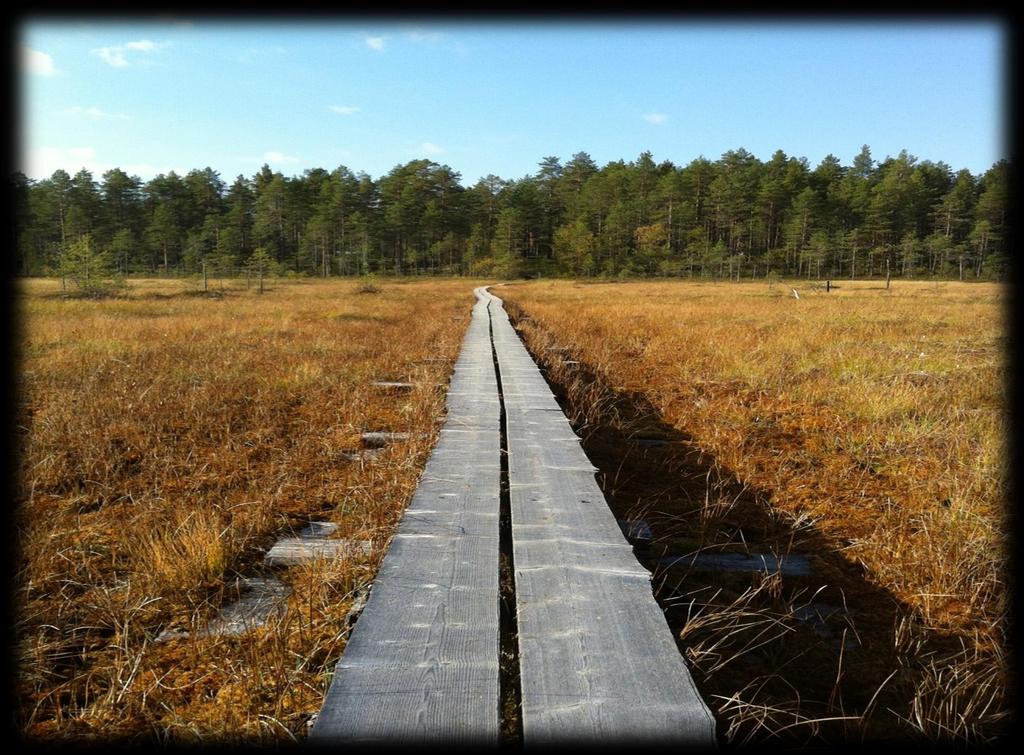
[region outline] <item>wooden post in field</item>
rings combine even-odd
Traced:
[[[890,269],[890,262],[888,256],[886,259],[886,284],[885,286],[886,290],[890,290],[890,280],[891,276]]]
[[[827,280],[826,283],[826,292],[830,292],[831,288],[831,280]]]
[[[259,293],[262,294],[263,292],[263,265],[261,261],[259,268]]]
[[[208,290],[207,271],[206,262],[205,259],[202,263],[203,281],[203,289],[206,293]]]

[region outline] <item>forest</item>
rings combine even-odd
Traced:
[[[318,167],[289,178],[265,164],[251,179],[239,174],[229,185],[211,168],[161,174],[146,182],[115,167],[98,178],[84,168],[73,176],[62,170],[36,182],[17,172],[12,176],[15,214],[15,273],[22,276],[60,275],[75,261],[87,260],[115,275],[237,275],[256,266],[278,275],[424,275],[625,277],[644,276],[732,279],[778,276],[824,278],[881,276],[998,279],[1006,276],[1012,239],[1007,218],[1009,163],[1002,159],[981,175],[915,157],[905,151],[877,162],[866,144],[848,167],[829,154],[816,166],[778,150],[765,162],[742,148],[728,151],[715,162],[700,156],[682,168],[667,160],[657,164],[647,150],[631,163],[620,160],[599,167],[585,151],[563,163],[557,156],[543,157],[534,174],[511,180],[489,174],[467,189],[454,169],[423,158],[399,165],[377,180],[342,166],[330,171]]]

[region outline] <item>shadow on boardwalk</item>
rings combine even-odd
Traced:
[[[622,521],[639,560],[652,572],[654,593],[703,694],[718,719],[720,737],[727,743],[770,742],[787,746],[818,746],[921,738],[906,719],[912,716],[911,701],[928,658],[950,657],[963,649],[958,638],[912,631],[914,611],[885,590],[867,581],[862,567],[845,559],[835,543],[806,522],[799,522],[771,507],[772,491],[751,487],[697,446],[693,437],[664,421],[643,395],[614,392],[583,364],[565,361],[559,353],[532,351],[561,405],[582,438],[584,450],[598,470],[597,479],[614,514]],[[587,406],[572,400],[572,387],[586,386]],[[519,332],[521,312],[513,305],[505,304]],[[762,565],[757,571],[746,565],[755,560]]]

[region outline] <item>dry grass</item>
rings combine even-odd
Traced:
[[[210,296],[175,281],[133,281],[127,295],[100,300],[61,299],[59,282],[34,280],[21,283],[17,422],[20,440],[17,515],[16,636],[18,727],[28,739],[140,737],[169,741],[287,740],[303,736],[307,717],[317,710],[348,633],[345,616],[357,594],[371,581],[391,533],[413,491],[443,415],[444,388],[469,318],[471,281],[383,281],[372,296],[358,294],[359,282],[273,282],[265,293],[212,281]],[[280,535],[314,518],[338,523],[338,537],[373,540],[373,553],[289,568],[281,576],[293,589],[285,612],[268,625],[240,637],[195,635],[231,595],[234,579],[261,569],[263,551]],[[410,432],[413,440],[392,445],[373,462],[343,455],[360,447],[360,433],[369,430]],[[370,386],[375,379],[416,382],[409,394],[391,395]],[[154,638],[164,629],[192,630],[190,637],[157,643]]]
[[[757,491],[772,513],[813,532],[822,549],[860,570],[869,585],[901,607],[901,619],[915,628],[889,628],[890,654],[902,667],[891,684],[904,730],[928,740],[980,742],[1003,728],[1007,714],[1006,613],[1007,521],[1005,507],[1007,409],[1005,367],[1004,288],[997,284],[896,282],[888,292],[878,283],[845,281],[831,294],[799,284],[800,300],[790,297],[788,285],[667,282],[607,284],[535,282],[495,290],[524,318],[518,323],[528,344],[564,386],[582,429],[610,423],[629,435],[651,418],[617,417],[622,396],[642,396],[653,417],[679,431],[714,470],[726,469],[745,490]],[[706,615],[690,629],[697,656],[706,651],[703,669],[713,672],[725,651],[743,655],[746,641],[784,626],[761,609],[747,622],[735,595],[726,600],[707,600],[722,616]],[[793,726],[798,713],[759,701],[757,680],[719,702],[734,742]],[[679,523],[704,548],[712,524],[726,517],[736,498],[718,491],[693,505],[693,522]],[[868,710],[845,711],[826,700],[830,719],[863,721],[878,702],[873,696]],[[589,377],[581,380],[563,366],[566,359],[580,361]],[[957,641],[959,650],[937,654],[929,641]]]

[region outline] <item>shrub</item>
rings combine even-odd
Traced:
[[[62,278],[69,279],[76,285],[78,295],[92,297],[109,296],[126,287],[124,277],[115,272],[110,252],[96,248],[89,234],[84,234],[70,244],[61,256],[58,270]]]

